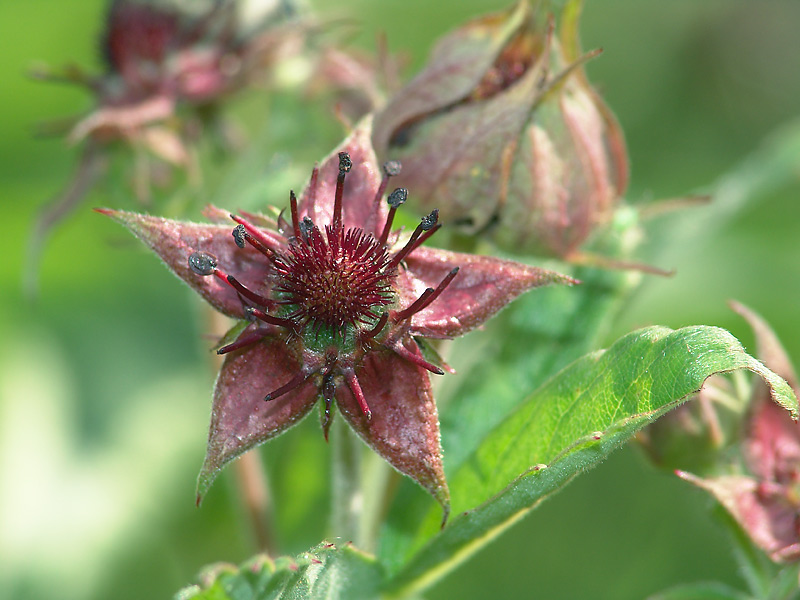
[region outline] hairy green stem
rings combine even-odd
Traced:
[[[391,494],[388,493],[394,472],[385,460],[374,452],[370,452],[363,457],[361,475],[361,486],[363,497],[363,507],[360,517],[360,535],[357,541],[358,548],[372,553],[376,551],[380,528],[391,500]]]
[[[276,552],[272,529],[271,508],[269,489],[267,482],[265,467],[258,449],[252,449],[235,462],[236,483],[246,515],[259,551],[275,557]]]
[[[332,479],[331,488],[332,500],[330,530],[332,536],[344,542],[353,542],[357,544],[361,541],[361,515],[363,507],[363,493],[361,487],[361,464],[362,444],[346,424],[340,414],[335,416],[331,429],[331,450],[332,464],[331,475]]]

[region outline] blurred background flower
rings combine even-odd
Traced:
[[[0,178],[3,217],[0,326],[6,341],[0,352],[0,596],[21,599],[85,599],[167,597],[193,577],[200,566],[216,560],[241,561],[253,552],[253,540],[229,477],[225,475],[199,511],[194,506],[195,475],[204,451],[212,375],[205,363],[213,341],[202,338],[188,291],[97,214],[80,210],[56,232],[42,263],[40,300],[33,306],[23,299],[19,288],[26,237],[43,200],[60,188],[76,165],[62,140],[32,138],[32,125],[53,116],[91,110],[91,101],[79,90],[32,81],[24,75],[36,61],[57,66],[67,60],[101,69],[95,41],[103,28],[105,4],[102,0],[0,2],[0,33],[4,42]],[[641,257],[678,270],[675,279],[648,278],[608,338],[652,322],[673,327],[703,322],[728,327],[753,351],[753,337],[746,325],[725,307],[732,296],[762,313],[782,338],[790,356],[800,356],[796,309],[800,302],[800,251],[794,241],[800,216],[797,121],[800,90],[800,42],[793,25],[800,21],[800,6],[792,0],[755,3],[745,0],[692,1],[588,0],[581,22],[583,48],[603,47],[604,53],[585,68],[623,126],[631,160],[631,178],[626,198],[633,203],[696,192],[718,191],[716,203],[650,225]],[[631,446],[586,475],[471,560],[482,569],[464,568],[429,591],[426,598],[481,598],[497,593],[496,582],[503,579],[510,596],[610,598],[642,597],[682,580],[715,579],[739,583],[726,536],[707,518],[707,497],[674,477],[653,471]],[[180,189],[168,199],[173,207],[210,201],[245,209],[284,202],[288,188],[301,188],[309,165],[343,137],[330,104],[281,91],[268,95],[257,90],[239,95],[229,108],[252,135],[238,161],[209,175],[200,190]],[[422,67],[433,41],[469,18],[508,7],[505,1],[471,0],[449,3],[351,1],[334,6],[317,2],[322,17],[352,17],[362,26],[348,43],[372,51],[378,29],[386,32],[389,52],[409,52],[411,74]],[[279,505],[279,537],[292,542],[285,550],[300,552],[318,541],[328,500],[318,425],[310,420],[263,451],[276,497],[288,489],[307,502]],[[110,177],[89,194],[89,205],[131,206],[124,169],[112,167]],[[769,172],[763,141],[782,134],[783,168]],[[741,190],[755,181],[756,197],[742,197]],[[738,166],[737,176],[721,176]]]
[[[96,38],[100,66],[70,63],[32,68],[31,76],[52,84],[71,84],[85,89],[91,98],[91,108],[70,116],[52,115],[38,126],[38,134],[61,136],[80,154],[74,172],[60,192],[42,209],[32,235],[26,279],[28,289],[34,293],[39,256],[52,228],[73,212],[93,186],[106,176],[114,160],[127,175],[129,195],[145,206],[159,205],[159,211],[183,212],[193,204],[173,202],[184,186],[183,199],[196,197],[219,160],[243,149],[250,140],[250,132],[231,113],[230,107],[234,94],[253,87],[265,94],[290,89],[301,97],[322,96],[331,104],[336,103],[342,118],[358,119],[381,100],[376,73],[378,58],[370,62],[333,45],[333,33],[343,25],[316,21],[301,0],[108,0],[102,28]]]

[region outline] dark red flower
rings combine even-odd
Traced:
[[[437,412],[428,373],[442,374],[445,368],[420,338],[453,338],[477,327],[523,291],[548,283],[576,283],[567,276],[510,261],[423,247],[423,243],[439,228],[437,210],[426,216],[410,235],[391,230],[394,213],[407,197],[407,190],[396,189],[383,200],[389,177],[399,169],[398,163],[385,163],[381,179],[370,141],[370,122],[366,122],[314,171],[300,201],[290,194],[290,222],[247,214],[232,217],[237,224],[232,235],[230,226],[180,222],[120,211],[100,210],[126,225],[161,256],[170,268],[221,312],[247,322],[235,340],[217,351],[227,355],[216,384],[207,456],[199,480],[199,497],[203,495],[220,468],[238,455],[285,430],[310,412],[319,399],[323,401],[322,426],[327,437],[334,402],[352,428],[395,468],[417,481],[448,510],[449,496],[442,465]],[[218,209],[209,209],[212,219],[225,214]]]

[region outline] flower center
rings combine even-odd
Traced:
[[[390,260],[386,247],[372,236],[359,229],[325,227],[325,235],[307,219],[304,233],[289,244],[287,251],[278,255],[275,263],[277,280],[274,289],[278,304],[288,307],[286,317],[314,330],[329,328],[342,334],[359,323],[371,327],[380,316],[382,307],[393,303],[396,297],[392,287],[397,269],[389,265]]]

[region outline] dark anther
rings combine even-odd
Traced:
[[[421,227],[423,231],[427,231],[433,228],[437,224],[438,220],[438,209],[434,209],[428,216],[422,218],[421,223]]]
[[[233,229],[232,234],[236,244],[240,249],[245,247],[247,233],[246,232],[244,225],[240,224]]]
[[[217,264],[217,258],[213,255],[202,251],[198,251],[191,254],[188,258],[188,264],[191,270],[195,273],[202,276],[208,276],[214,274]]]
[[[386,244],[397,208],[407,200],[408,192],[406,188],[397,188],[387,196],[387,201],[390,206],[390,208],[383,231],[379,239],[382,245]],[[382,183],[382,185],[388,181],[388,176]]]
[[[349,154],[346,152],[340,152],[338,156],[339,156],[339,173],[346,173],[350,171],[352,167],[352,161]]]
[[[387,266],[387,268],[394,268],[411,252],[418,247],[418,241],[424,236],[428,236],[437,229],[438,217],[438,209],[434,209],[430,214],[422,218],[420,223],[415,229],[405,246],[395,254]],[[382,234],[381,241],[385,244],[388,233],[388,225],[395,209],[391,208],[389,214],[389,218]]]
[[[310,218],[306,216],[299,224],[299,228],[302,239],[307,242],[311,233],[315,227],[313,222]]]
[[[400,174],[402,170],[402,165],[400,161],[395,160],[391,160],[384,163],[383,168],[385,174],[388,177],[396,176]]]
[[[388,204],[393,208],[397,208],[407,200],[408,194],[408,190],[404,188],[398,188],[389,194],[387,200]]]
[[[339,231],[342,227],[342,201],[343,197],[345,176],[352,168],[352,160],[347,152],[339,152],[339,170],[336,183],[333,212],[331,224],[331,228],[335,231]]]

